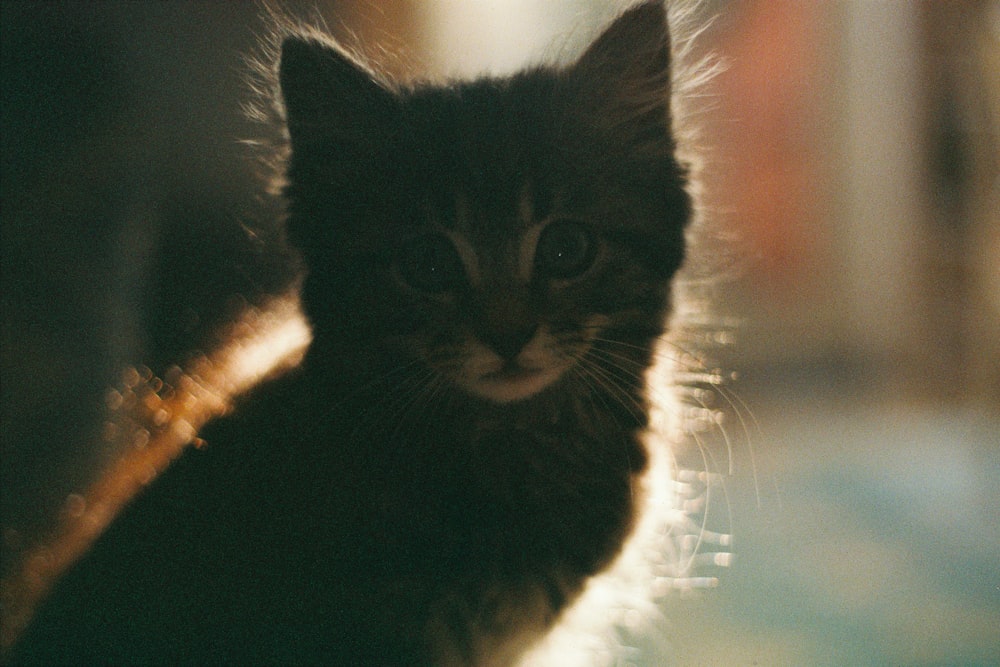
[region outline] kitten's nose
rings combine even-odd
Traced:
[[[505,360],[513,360],[534,336],[538,329],[538,323],[527,325],[512,326],[484,331],[481,335],[481,340]]]

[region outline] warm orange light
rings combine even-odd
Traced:
[[[129,368],[123,375],[120,385],[107,393],[106,402],[109,414],[103,436],[122,454],[85,492],[69,494],[54,534],[26,554],[18,570],[2,582],[3,617],[0,644],[6,651],[29,621],[36,607],[60,576],[85,552],[124,507],[131,500],[191,444],[201,445],[195,434],[209,420],[227,412],[234,397],[245,392],[265,378],[298,365],[311,339],[309,328],[300,310],[297,295],[276,299],[261,309],[251,307],[231,329],[227,344],[212,355],[198,358],[183,368],[176,367],[158,379],[146,368]]]

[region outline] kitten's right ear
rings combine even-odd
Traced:
[[[293,150],[314,142],[333,139],[350,142],[371,139],[376,123],[394,108],[396,99],[392,92],[379,82],[377,76],[338,47],[309,37],[289,36],[282,42],[279,75],[280,88]]]
[[[577,99],[571,103],[590,114],[593,121],[602,125],[614,125],[618,131],[648,145],[651,139],[659,140],[666,150],[671,150],[669,107],[671,75],[671,45],[666,10],[662,0],[647,0],[627,10],[604,31],[569,70],[569,78],[577,87]]]

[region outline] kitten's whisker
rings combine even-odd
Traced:
[[[433,370],[429,370],[421,379],[421,385],[411,397],[411,399],[399,413],[396,426],[390,436],[391,440],[395,438],[406,425],[418,426],[422,423],[427,424],[434,412],[434,408],[438,403],[437,399],[443,394],[442,389],[447,383],[443,376]]]
[[[754,483],[755,497],[758,509],[762,508],[762,502],[756,455],[751,437],[750,429],[744,416],[748,414],[753,426],[754,432],[760,433],[761,429],[756,416],[746,403],[734,392],[722,386],[717,387],[720,395],[729,407],[738,420],[746,443],[746,448],[750,461],[752,478]],[[733,472],[731,463],[730,474]]]
[[[602,356],[610,361],[613,361],[620,370],[627,373],[632,377],[641,380],[645,379],[643,373],[646,369],[646,364],[636,360],[632,357],[595,346],[590,352]],[[630,370],[626,365],[633,367],[637,370]]]
[[[756,465],[751,445],[750,428],[747,424],[745,415],[749,415],[754,424],[754,431],[761,432],[754,413],[736,394],[724,386],[724,378],[721,372],[708,370],[703,359],[679,343],[666,337],[660,341],[684,355],[684,360],[662,352],[656,352],[656,356],[678,365],[685,365],[687,359],[695,360],[704,373],[694,373],[693,383],[711,385],[727,404],[740,422],[740,429],[747,442],[756,485]],[[733,441],[721,423],[716,423],[724,434],[729,454],[729,474],[733,474],[734,459],[731,445]],[[604,338],[594,338],[604,343],[639,350],[646,349],[641,346]],[[695,401],[701,408],[712,410],[704,401],[691,392],[686,392],[687,399]],[[682,381],[675,383],[680,389],[689,386],[693,382]],[[615,354],[607,350],[601,350],[606,354]]]
[[[440,381],[440,375],[430,368],[422,368],[422,372],[416,373],[407,378],[407,385],[397,384],[393,389],[393,399],[390,405],[383,407],[376,411],[378,417],[384,420],[386,414],[392,415],[395,425],[388,434],[391,441],[397,435],[399,431],[408,421],[414,408],[422,404],[429,389]],[[383,422],[382,426],[389,426]]]
[[[360,396],[377,388],[388,385],[389,380],[400,374],[410,372],[412,368],[420,363],[417,359],[396,367],[347,393],[337,401],[328,405],[326,410],[322,415],[318,415],[316,426],[325,426],[330,418],[334,417],[342,407],[353,405]],[[370,408],[361,413],[366,416],[370,413],[377,412],[377,406],[381,404],[377,402],[370,403]],[[391,396],[391,392],[374,392],[375,396],[380,399]],[[404,378],[401,382],[406,382],[409,378]]]
[[[754,412],[746,402],[734,391],[725,386],[728,377],[720,371],[709,369],[704,358],[672,338],[665,338],[663,342],[684,355],[684,359],[674,359],[679,366],[682,361],[694,360],[703,373],[694,373],[693,383],[681,382],[681,386],[697,383],[710,385],[726,404],[739,423],[739,429],[749,457],[757,507],[762,507],[762,497],[752,433],[761,433],[761,427]],[[732,445],[733,441],[721,422],[716,421],[717,425],[722,433],[729,453],[728,475],[733,475],[735,462]],[[696,400],[705,410],[711,410],[702,400],[697,398],[696,392],[686,392],[685,396],[690,400]],[[693,366],[688,365],[689,372]],[[750,424],[746,423],[749,416]]]
[[[682,570],[686,570],[692,566],[699,553],[708,531],[706,525],[713,502],[712,479],[710,471],[719,469],[713,450],[696,428],[685,428],[684,433],[694,445],[702,462],[702,467],[705,477],[705,486],[702,508],[696,512],[702,516],[702,520],[696,522],[698,529],[695,545],[682,564]],[[629,357],[596,346],[592,351],[595,355],[610,360],[622,361],[641,369],[646,368]],[[647,385],[650,399],[662,404],[673,404],[672,397],[664,394],[666,389],[658,387],[654,382]],[[731,471],[733,457],[732,452],[732,438],[723,424],[717,420],[711,421],[719,431],[725,443]],[[725,479],[721,478],[721,486],[727,517],[733,517],[732,505]],[[690,393],[688,399],[705,410],[712,410],[697,393]],[[606,344],[620,344],[623,348],[642,350],[640,346],[607,339],[601,339]],[[639,380],[645,376],[619,365],[619,370]],[[678,469],[679,463],[674,452],[669,451],[675,469]]]
[[[711,460],[714,466],[714,457],[697,432],[689,432],[688,434],[695,442],[702,461],[704,480],[704,500],[702,509],[691,509],[682,505],[681,509],[689,516],[700,514],[702,519],[694,521],[698,527],[694,546],[690,548],[688,557],[681,567],[681,571],[690,571],[701,550],[702,545],[706,543],[707,530],[706,525],[713,495],[710,475],[707,471],[711,469],[709,461]],[[725,483],[722,488],[727,510],[727,516],[732,517],[732,510],[731,503]]]
[[[636,381],[639,386],[645,385],[645,365],[640,363],[629,357],[611,352],[611,351],[595,347],[590,350],[590,354],[594,356],[596,360],[600,360],[608,363],[617,371]],[[628,368],[626,364],[636,367],[634,369]]]
[[[628,410],[628,406],[615,393],[601,378],[595,375],[583,363],[572,367],[572,371],[584,384],[593,389],[585,394],[596,414],[601,412],[595,404],[595,396],[599,397],[606,411],[608,407],[608,397],[612,398]],[[630,476],[629,481],[629,490],[630,496],[633,500],[637,497],[633,480]],[[625,452],[628,468],[632,468],[631,462],[628,451]],[[620,425],[613,410],[610,415],[613,420]]]
[[[429,377],[433,376],[433,371],[423,367],[416,362],[412,362],[402,367],[392,370],[377,381],[370,384],[370,389],[385,387],[388,383],[389,378],[396,377],[399,372],[406,371],[407,375],[393,384],[387,387],[387,391],[376,392],[356,423],[351,436],[355,436],[370,426],[381,427],[387,426],[384,421],[385,414],[400,414],[399,406],[403,404],[411,395],[412,390],[424,384]]]
[[[589,390],[585,395],[595,413],[601,412],[596,405],[595,398],[600,400],[604,408],[608,408],[607,399],[601,383],[581,365],[574,365],[571,370],[575,377],[585,384]],[[615,418],[614,413],[611,413],[613,418]]]
[[[589,355],[581,360],[579,367],[587,372],[605,388],[611,396],[616,398],[618,402],[639,423],[643,422],[644,406],[627,388],[622,386],[620,380],[611,372],[602,366],[599,358]]]

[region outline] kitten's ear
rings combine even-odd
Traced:
[[[336,46],[306,37],[292,36],[282,42],[279,78],[281,93],[285,108],[288,128],[294,150],[313,142],[336,138],[342,141],[363,141],[371,136],[376,123],[392,110],[396,97],[379,83],[375,75]]]
[[[604,31],[568,71],[581,98],[580,102],[593,113],[619,126],[630,125],[644,135],[652,124],[669,132],[670,120],[669,115],[671,47],[666,12],[663,0],[646,1],[626,11]]]

